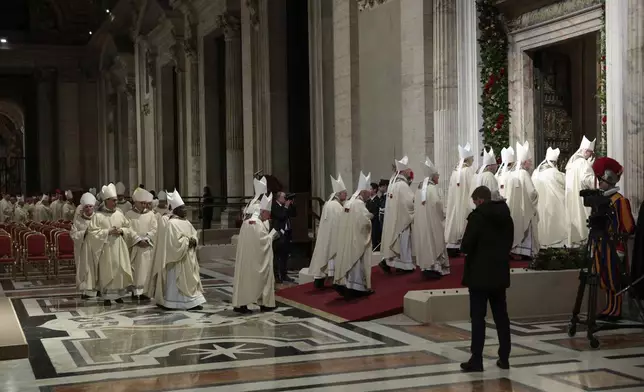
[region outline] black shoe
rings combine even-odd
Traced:
[[[140,302],[150,301],[150,298],[144,295],[141,295],[137,297],[137,300]]]
[[[165,306],[160,304],[156,304],[156,306],[166,311],[170,311],[173,310]]]
[[[288,276],[285,276],[281,278],[282,282],[294,283],[295,281],[294,279]]]
[[[323,278],[318,278],[314,279],[314,287],[318,289],[323,289],[325,286],[325,279]]]
[[[111,306],[111,301],[109,300],[104,300],[104,306]]]
[[[82,300],[86,300],[90,299],[90,296],[83,294],[82,293],[81,298]]]
[[[496,365],[500,368],[506,370],[508,370],[510,367],[509,361],[507,360],[498,359],[496,362]]]
[[[188,309],[188,311],[198,311],[203,310],[203,306],[199,305],[196,306],[192,308]]]
[[[415,269],[408,270],[402,269],[396,269],[396,273],[399,275],[409,274],[415,272]]]
[[[423,270],[422,273],[423,277],[428,280],[438,280],[442,278],[442,276],[439,272],[430,270]]]
[[[240,306],[242,307],[237,307],[233,308],[233,311],[242,314],[248,314],[253,312],[247,308],[249,307],[245,306]]]
[[[119,304],[123,304],[124,303],[123,299],[119,298],[114,301]]]
[[[269,312],[273,311],[277,308],[276,306],[274,307],[265,306],[261,305],[260,307],[260,311],[263,312]]]
[[[387,264],[385,260],[383,258],[379,264],[380,268],[387,274],[391,274],[391,269]]]
[[[280,284],[283,283],[282,279],[278,277],[275,277],[275,282],[276,284]]]
[[[468,362],[461,363],[460,366],[462,371],[467,373],[476,372],[483,372],[483,368],[482,364],[477,364],[468,361]]]

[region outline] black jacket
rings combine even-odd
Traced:
[[[505,201],[491,201],[482,204],[468,215],[468,221],[461,245],[461,251],[466,254],[464,273],[462,283],[466,287],[473,289],[488,290],[505,289],[510,287],[510,278],[509,255],[512,248],[514,229],[510,211]]]
[[[271,208],[271,228],[277,231],[286,230],[292,230],[291,222],[291,218],[295,217],[296,213],[295,206],[293,203],[290,207],[283,206],[274,201]]]
[[[640,207],[636,225],[635,237],[633,255],[631,262],[631,281],[633,282],[644,275],[644,202]],[[640,281],[637,285],[634,286],[634,296],[644,301],[644,281]]]

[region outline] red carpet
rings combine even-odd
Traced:
[[[463,287],[461,283],[464,265],[464,258],[450,259],[451,265],[451,274],[435,281],[424,280],[418,271],[412,274],[392,275],[387,275],[377,266],[373,267],[371,279],[375,293],[367,297],[348,301],[344,299],[334,290],[330,287],[320,290],[314,288],[313,283],[308,283],[279,290],[275,295],[339,317],[351,321],[366,321],[401,313],[403,309],[403,303],[404,297],[408,291],[419,290],[451,289]],[[511,268],[526,268],[529,263],[512,261]]]

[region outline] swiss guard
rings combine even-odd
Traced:
[[[610,197],[610,221],[608,231],[610,244],[606,242],[606,238],[592,239],[592,246],[595,266],[600,278],[600,287],[607,293],[607,306],[598,316],[599,320],[614,321],[621,319],[622,303],[622,295],[615,295],[622,289],[622,273],[630,271],[629,262],[624,256],[625,250],[626,238],[635,231],[635,225],[629,201],[619,191],[618,183],[623,172],[623,168],[615,159],[604,157],[596,160],[592,166],[595,174],[598,188],[604,191],[604,196]]]

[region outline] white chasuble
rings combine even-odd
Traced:
[[[358,291],[371,291],[371,263],[372,253],[371,230],[371,221],[372,215],[367,209],[364,202],[358,197],[348,203],[339,222],[340,231],[337,242],[337,252],[335,260],[334,277],[334,284]]]
[[[51,210],[50,207],[43,204],[38,204],[34,209],[34,221],[36,222],[49,221],[53,220],[53,215]]]
[[[492,200],[500,200],[501,196],[499,190],[499,184],[496,176],[492,172],[488,171],[484,171],[475,175],[474,185],[471,190],[472,192],[480,186],[486,186],[491,192],[492,196]]]
[[[558,168],[547,162],[538,167],[532,175],[532,179],[539,198],[537,209],[539,218],[538,229],[538,236],[541,248],[562,247],[566,245],[568,234],[568,224],[566,219],[567,215],[565,209],[565,175],[558,170]]]
[[[62,214],[61,219],[68,221],[73,221],[74,217],[76,213],[76,207],[72,202],[68,201],[66,202],[65,202],[62,208]]]
[[[445,238],[448,248],[460,248],[460,244],[464,233],[467,222],[467,218],[474,207],[471,200],[472,186],[475,173],[475,168],[471,166],[467,166],[462,168],[454,170],[451,176],[448,191],[445,227]]]
[[[200,269],[197,258],[196,247],[190,248],[190,239],[198,240],[197,232],[188,220],[173,215],[169,216],[158,217],[158,223],[152,270],[148,286],[144,291],[159,304],[167,308],[186,310],[199,306],[206,302],[203,293],[200,275]]]
[[[70,233],[72,239],[74,244],[74,256],[76,267],[76,288],[85,295],[96,296],[97,270],[97,264],[88,242],[85,240],[87,231],[91,218],[87,218],[80,213],[74,219]]]
[[[540,247],[538,240],[538,216],[537,207],[539,198],[529,173],[525,169],[521,169],[511,172],[506,181],[506,199],[514,225],[514,236],[512,253],[532,257],[537,253]]]
[[[25,208],[18,205],[17,204],[13,212],[13,221],[17,223],[25,223],[28,219],[28,214]]]
[[[339,200],[334,198],[326,203],[323,207],[314,250],[309,268],[309,274],[314,276],[317,279],[325,278],[334,274],[334,260],[337,250],[337,237],[340,230],[339,223],[341,217],[344,212],[344,208]]]
[[[565,183],[565,209],[568,226],[567,235],[567,247],[576,247],[583,246],[588,237],[589,231],[587,227],[587,220],[590,214],[590,208],[583,206],[583,199],[580,195],[580,190],[595,189],[595,176],[592,167],[592,162],[585,159],[580,153],[576,153],[570,159],[566,166]]]
[[[415,213],[412,229],[412,242],[417,264],[421,270],[436,271],[442,275],[446,275],[450,273],[450,266],[444,236],[444,230],[445,212],[438,188],[429,178],[425,178],[420,189],[417,190],[414,201],[414,209]]]
[[[414,213],[414,194],[403,175],[398,175],[392,184],[388,188],[381,242],[381,249],[382,257],[386,262],[388,266],[406,270],[413,270],[414,268],[412,257],[410,231]],[[368,259],[366,263],[371,263]]]
[[[130,259],[133,271],[134,289],[134,294],[139,296],[145,294],[145,290],[148,285],[153,264],[153,252],[155,243],[158,224],[157,216],[154,212],[147,210],[142,214],[133,209],[127,212],[126,215],[130,222],[130,226],[133,233],[133,241],[130,245]]]
[[[272,246],[274,237],[269,228],[269,221],[262,222],[258,217],[253,217],[243,221],[238,240],[235,263],[232,304],[236,307],[241,307],[256,303],[261,306],[275,307],[275,297],[274,292],[275,280],[273,272],[273,255]]]
[[[98,288],[105,300],[109,300],[121,298],[126,294],[126,290],[133,284],[132,270],[127,243],[131,240],[132,233],[129,227],[129,221],[121,211],[117,209],[112,212],[104,208],[93,214],[88,227],[86,239],[97,262],[98,270]],[[113,235],[109,233],[112,228],[117,228],[123,231],[123,235]]]

